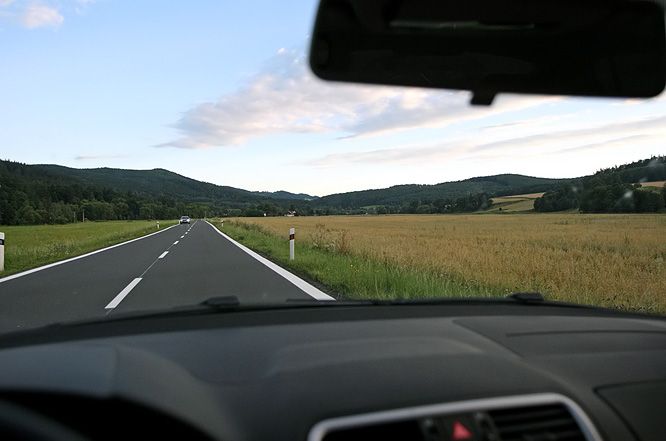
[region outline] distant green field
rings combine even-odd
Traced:
[[[652,181],[650,182],[644,182],[640,184],[644,187],[649,187],[662,188],[666,185],[666,181]]]
[[[534,207],[534,200],[543,195],[543,193],[532,193],[530,194],[525,194],[508,196],[496,197],[492,198],[492,206],[486,211],[491,212],[506,212],[513,213],[533,211]]]
[[[91,222],[61,225],[9,226],[0,226],[0,232],[5,232],[5,271],[0,272],[0,277],[89,252],[157,231],[155,221],[107,221],[105,222]],[[176,221],[160,221],[160,227],[164,228],[173,225]]]

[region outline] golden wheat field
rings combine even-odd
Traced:
[[[646,311],[666,312],[666,215],[606,215],[560,214],[501,215],[483,214],[479,215],[417,215],[245,218],[235,221],[258,224],[278,235],[287,236],[289,227],[295,227],[297,241],[321,242],[330,241],[337,251],[346,252],[384,261],[458,280],[472,281],[508,292],[517,291],[540,291],[552,299]]]

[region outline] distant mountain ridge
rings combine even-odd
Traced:
[[[11,161],[0,161],[0,224],[65,223],[84,218],[94,220],[123,219],[170,219],[185,214],[194,217],[217,216],[276,216],[295,211],[300,215],[420,213],[450,213],[486,210],[491,206],[493,197],[547,192],[534,203],[537,210],[548,211],[587,206],[588,201],[593,204],[592,212],[607,209],[596,205],[596,192],[584,200],[570,193],[582,183],[600,181],[605,185],[613,185],[611,193],[628,190],[615,184],[665,178],[664,157],[648,159],[602,171],[586,177],[567,179],[553,179],[513,174],[492,175],[430,185],[412,184],[334,194],[318,197],[303,193],[291,193],[286,191],[260,192],[198,181],[164,169],[134,170],[107,168],[80,169],[48,164],[28,165]],[[647,202],[638,199],[633,207],[654,206],[660,211],[652,193],[636,192],[637,197],[645,197]],[[625,204],[612,209],[627,210],[632,208]]]
[[[414,184],[398,185],[387,188],[347,192],[318,197],[303,193],[291,193],[283,190],[271,192],[265,191],[250,191],[239,188],[198,181],[161,168],[149,170],[132,170],[103,167],[82,169],[48,164],[28,165],[36,171],[42,171],[49,175],[106,188],[119,192],[133,192],[143,196],[156,197],[168,196],[182,199],[192,202],[216,201],[233,204],[257,203],[267,199],[282,201],[310,201],[315,207],[332,207],[344,209],[351,209],[374,205],[398,205],[415,201],[430,201],[440,199],[450,199],[477,193],[487,193],[495,196],[546,191],[570,180],[541,178],[514,174],[507,174],[476,177],[462,180],[429,185]]]
[[[110,189],[117,192],[131,192],[148,197],[169,197],[182,199],[192,202],[216,201],[237,204],[257,203],[268,199],[286,202],[310,202],[316,207],[357,208],[374,205],[397,205],[417,201],[455,198],[471,194],[482,193],[498,196],[511,194],[547,191],[557,185],[570,181],[570,179],[551,179],[512,174],[491,175],[435,184],[408,184],[379,189],[373,189],[340,193],[319,197],[303,193],[293,193],[282,190],[273,192],[263,191],[251,191],[229,186],[222,186],[189,178],[168,170],[159,168],[148,170],[119,169],[106,167],[81,169],[49,164],[23,165],[30,168],[33,174],[55,177],[70,182]]]
[[[314,197],[307,195],[298,195],[284,191],[276,192],[256,192],[199,181],[163,169],[143,170],[130,170],[107,168],[79,169],[47,164],[29,165],[11,161],[0,161],[0,225],[31,224],[48,223],[53,224],[66,223],[85,218],[89,220],[140,219],[173,219],[185,214],[193,217],[220,216],[279,215],[307,204]]]
[[[28,166],[38,170],[42,170],[48,174],[82,181],[121,192],[131,191],[140,194],[156,197],[165,196],[183,198],[191,201],[214,200],[219,200],[239,202],[251,202],[265,199],[302,200],[311,200],[316,198],[305,194],[296,194],[285,191],[269,192],[255,192],[229,186],[222,186],[189,178],[167,170],[159,168],[147,170],[140,170],[105,168],[78,169],[58,165],[42,164]]]
[[[470,178],[466,180],[447,182],[431,185],[423,185],[413,184],[392,186],[388,188],[367,190],[335,194],[322,197],[317,200],[317,204],[345,208],[361,207],[375,205],[398,205],[415,201],[432,201],[440,199],[454,199],[471,194],[484,193],[494,196],[501,196],[513,194],[541,192],[551,189],[555,186],[570,181],[570,179],[556,179],[542,178],[513,174],[496,175]]]

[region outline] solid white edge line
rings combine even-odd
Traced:
[[[119,305],[120,303],[143,278],[135,278],[104,308],[107,309],[113,309]]]
[[[208,221],[206,221],[207,224],[223,237],[258,261],[284,278],[315,299],[325,301],[335,301],[335,298],[327,294],[300,278],[276,264],[251,250],[222,232]]]
[[[77,256],[35,268],[11,275],[1,278],[0,279],[0,283],[6,282],[24,276],[60,265],[84,258],[118,247],[155,235],[168,230],[176,226],[174,225],[153,233],[151,233],[146,235],[104,248],[100,249]]]
[[[163,259],[169,252],[170,251],[165,251],[157,258],[159,259]]]

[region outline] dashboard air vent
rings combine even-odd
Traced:
[[[410,407],[334,418],[318,422],[310,431],[307,441],[366,441],[370,440],[393,441],[411,440],[416,441],[601,441],[601,437],[585,412],[572,400],[562,395],[551,393],[500,397]]]
[[[546,405],[492,410],[487,412],[494,425],[501,441],[585,441],[586,439],[577,422],[571,414],[567,407],[561,404]]]

